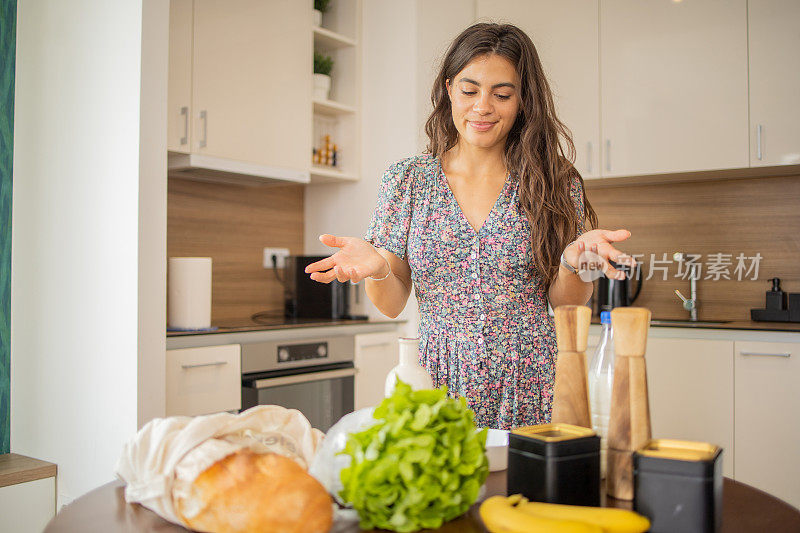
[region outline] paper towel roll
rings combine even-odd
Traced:
[[[211,257],[169,257],[168,262],[168,324],[170,328],[181,329],[202,329],[211,327],[212,261]]]

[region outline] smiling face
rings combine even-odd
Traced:
[[[487,54],[473,58],[456,76],[446,82],[450,100],[453,120],[461,141],[480,148],[490,148],[503,145],[517,117],[520,106],[519,88],[520,84],[519,77],[513,64],[507,58],[494,54]]]

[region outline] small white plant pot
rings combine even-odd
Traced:
[[[315,73],[313,76],[314,81],[313,92],[313,98],[317,100],[328,100],[331,87],[331,77],[327,75]]]
[[[322,21],[322,14],[321,10],[313,9],[312,22],[314,27],[321,27]]]

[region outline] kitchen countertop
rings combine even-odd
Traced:
[[[794,322],[762,322],[741,320],[739,321],[726,321],[700,320],[693,324],[690,320],[674,319],[663,319],[651,318],[651,327],[662,327],[694,329],[737,330],[762,331],[800,332],[800,323]],[[591,325],[600,325],[599,318],[592,317]]]
[[[209,335],[231,333],[252,332],[304,328],[357,325],[401,324],[405,321],[387,320],[353,319],[294,319],[282,317],[263,319],[257,322],[247,319],[214,324],[215,329],[209,330],[177,331],[167,331],[167,337],[179,337],[197,335]]]

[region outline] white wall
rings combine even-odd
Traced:
[[[441,57],[452,39],[475,19],[474,0],[419,0],[403,2],[384,0],[368,0],[363,3],[361,38],[362,68],[361,180],[353,184],[314,185],[306,188],[305,205],[305,253],[310,254],[327,254],[331,252],[317,240],[321,232],[363,237],[375,205],[379,181],[386,168],[393,162],[421,152],[427,143],[422,127],[430,109],[430,92],[435,70]],[[407,306],[398,319],[408,321],[401,334],[408,336],[417,336],[418,309],[413,293]],[[360,290],[366,313],[375,318],[385,318],[365,297],[362,286]]]
[[[163,241],[147,242],[156,233],[161,207],[138,200],[150,188],[158,188],[158,168],[164,165],[152,153],[165,154],[165,142],[147,138],[151,132],[140,131],[140,118],[149,126],[160,111],[150,105],[154,87],[165,84],[142,74],[142,0],[115,1],[93,0],[58,1],[20,0],[18,6],[12,252],[11,359],[11,451],[58,463],[59,506],[113,478],[113,470],[123,443],[138,429],[139,336],[149,337],[148,347],[155,350],[154,333],[139,323],[139,295],[159,291],[156,268],[139,277],[139,263],[164,257]],[[141,359],[155,368],[158,354],[151,351]],[[140,210],[153,221],[140,223]],[[156,313],[163,313],[163,306],[143,311]],[[148,16],[155,15],[164,8],[155,6]],[[155,296],[146,303],[155,306],[160,297]],[[157,327],[163,338],[163,318]],[[140,100],[144,84],[147,97]],[[148,413],[159,409],[148,404]],[[162,35],[155,40],[167,43]]]
[[[142,49],[139,170],[139,244],[138,377],[138,406],[137,423],[140,427],[153,418],[165,416],[166,390],[166,340],[165,335],[166,313],[167,163],[167,98],[169,27],[169,2],[164,0],[142,0]]]

